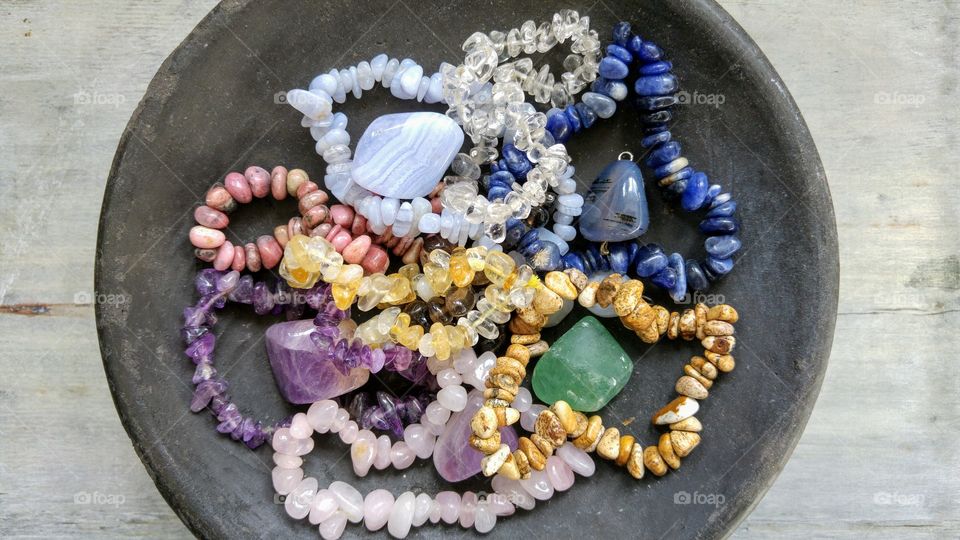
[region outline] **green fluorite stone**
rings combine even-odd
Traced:
[[[633,363],[615,339],[595,317],[587,316],[582,319],[551,345],[550,349],[537,361],[532,377],[532,387],[538,399],[544,403],[551,404],[558,400],[566,400],[574,410],[585,412],[597,411],[603,407],[624,388],[632,373]]]

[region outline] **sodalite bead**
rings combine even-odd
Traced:
[[[617,160],[606,167],[591,186],[587,195],[580,220],[580,231],[584,238],[596,242],[619,242],[633,239],[643,234],[649,226],[649,213],[645,196],[642,173],[634,162],[622,160]]]
[[[736,220],[728,217],[716,217],[702,220],[699,226],[702,232],[713,235],[722,234],[728,234],[737,232],[739,228]]]
[[[695,291],[703,291],[709,288],[709,282],[706,277],[702,268],[698,262],[692,259],[688,259],[686,262],[686,277],[688,290]]]
[[[631,38],[632,34],[630,22],[620,21],[614,27],[612,33],[614,42],[622,47],[626,47],[628,42]]]
[[[681,145],[675,141],[670,141],[655,148],[646,158],[645,163],[648,167],[655,168],[671,162],[681,156]]]
[[[566,115],[562,110],[554,108],[549,111],[547,117],[546,128],[554,137],[556,143],[563,143],[568,140],[572,133],[572,128]]]
[[[671,290],[677,285],[677,274],[675,269],[671,266],[667,266],[651,277],[652,282],[663,289]]]
[[[507,144],[503,146],[502,153],[504,159],[510,172],[517,178],[521,179],[525,178],[528,171],[532,169],[533,165],[527,158],[524,152],[518,149],[512,144]]]
[[[742,244],[738,237],[734,235],[726,235],[722,236],[717,236],[709,237],[705,242],[705,248],[708,254],[713,257],[719,259],[726,259],[730,257],[740,249]]]
[[[646,64],[658,61],[663,57],[663,51],[655,44],[648,41],[644,41],[638,46],[636,51],[629,46],[633,44],[628,44],[628,47],[634,54],[637,59]]]
[[[665,109],[672,107],[678,103],[678,98],[674,95],[669,95],[665,96],[638,96],[634,98],[635,105],[640,109],[650,111],[655,111]]]
[[[721,194],[722,187],[717,184],[712,184],[709,188],[707,194],[706,201],[712,205],[713,200]]]
[[[644,45],[644,43],[641,37],[636,35],[633,35],[628,39],[626,44],[622,45],[636,58],[639,54]]]
[[[616,101],[621,101],[627,97],[628,93],[628,88],[622,81],[616,80],[610,80],[599,76],[591,85],[591,90],[598,93],[605,95]]]
[[[583,127],[589,129],[595,123],[597,116],[594,110],[582,102],[575,105],[576,110],[580,117]]]
[[[634,86],[635,93],[641,96],[665,95],[675,93],[679,86],[676,77],[668,73],[659,75],[643,76],[637,79]]]
[[[710,208],[712,209],[704,216],[708,218],[717,217],[732,217],[735,213],[738,204],[734,201],[729,201]]]
[[[668,261],[669,267],[675,271],[676,277],[674,286],[670,288],[669,293],[671,297],[675,302],[679,302],[683,300],[686,294],[687,288],[686,273],[684,260],[679,253],[674,253],[669,256]]]
[[[668,259],[662,248],[658,244],[649,243],[639,248],[634,258],[635,270],[636,274],[640,277],[650,277],[658,273],[668,266]]]
[[[639,70],[640,75],[655,75],[665,73],[671,71],[673,66],[670,61],[659,61],[641,66]]]
[[[587,92],[582,95],[582,101],[594,111],[598,117],[605,119],[609,118],[616,112],[616,102],[609,97],[599,93],[593,92]]]
[[[599,62],[599,76],[609,79],[624,79],[629,73],[629,67],[620,59],[613,56],[606,56]]]
[[[379,117],[370,124],[358,142],[353,163],[352,178],[357,184],[377,194],[400,199],[409,199],[428,195],[441,179],[463,143],[463,132],[455,122],[445,115],[431,112],[392,114]]]
[[[555,243],[548,241],[543,241],[541,249],[527,259],[527,263],[536,271],[540,273],[552,271],[558,268],[561,264],[561,259],[559,247]]]
[[[681,196],[681,205],[684,210],[689,211],[694,211],[701,207],[704,203],[708,188],[708,182],[706,174],[699,172],[695,172],[688,182],[686,187]]]
[[[650,148],[655,146],[655,145],[670,141],[672,136],[669,131],[664,131],[652,134],[645,137],[641,140],[641,146],[644,148]]]
[[[628,65],[633,61],[633,56],[625,47],[617,44],[609,44],[606,49],[607,54],[618,59],[625,64]]]
[[[568,122],[569,122],[574,133],[580,132],[583,127],[578,113],[574,105],[568,105],[564,110],[564,114],[566,115]]]
[[[576,268],[582,272],[586,273],[586,267],[583,259],[579,254],[574,252],[570,252],[562,257],[563,268]]]
[[[633,242],[619,242],[608,245],[609,252],[607,256],[611,271],[625,276],[628,272],[631,260],[631,246],[638,248],[637,244]]]
[[[715,275],[720,276],[727,274],[732,270],[734,263],[732,259],[728,258],[719,259],[711,256],[708,256],[705,261],[706,268]]]

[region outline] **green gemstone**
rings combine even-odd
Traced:
[[[575,411],[592,412],[601,409],[624,388],[632,373],[633,363],[615,339],[595,317],[587,316],[580,320],[553,344],[545,355],[537,361],[532,377],[532,387],[538,399],[544,403],[551,404],[558,400],[566,400]]]

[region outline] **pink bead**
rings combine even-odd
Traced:
[[[235,271],[241,272],[245,269],[246,265],[246,254],[244,249],[237,245],[234,249],[234,255],[233,260],[231,264],[231,269]]]
[[[375,436],[370,430],[360,430],[357,434],[355,439],[352,443],[350,449],[351,458],[354,472],[357,476],[363,477],[368,473],[374,461],[377,444]]]
[[[251,189],[253,195],[258,198],[262,198],[268,195],[271,190],[271,181],[270,174],[264,169],[258,166],[250,166],[244,171],[244,175]]]
[[[329,241],[334,247],[336,251],[342,253],[345,248],[352,242],[352,238],[349,232],[343,231],[338,231]]]
[[[257,239],[256,244],[259,251],[262,266],[267,269],[272,269],[279,263],[283,255],[283,251],[279,244],[274,237],[267,235],[263,235]]]
[[[191,228],[189,232],[189,239],[192,245],[201,249],[212,249],[220,247],[226,241],[224,233],[218,230],[199,225]]]
[[[256,272],[262,269],[260,256],[257,247],[254,243],[245,243],[244,249],[246,260],[246,267],[252,272]]]
[[[308,421],[305,413],[300,412],[295,414],[292,418],[290,428],[289,426],[290,433],[294,438],[301,439],[305,439],[311,436],[313,432],[313,430]]]
[[[296,469],[286,469],[277,467],[272,470],[273,485],[276,492],[281,495],[287,495],[298,485],[303,478],[303,470],[298,468]]]
[[[389,265],[389,257],[386,251],[378,246],[372,245],[366,255],[360,264],[368,274],[379,273],[385,272]]]
[[[364,500],[364,524],[367,529],[371,531],[377,531],[386,525],[394,504],[394,498],[391,492],[384,489],[378,489],[370,492]]]
[[[333,226],[329,223],[323,223],[312,229],[310,236],[315,237],[321,237],[326,238]]]
[[[401,470],[408,468],[414,461],[416,457],[415,452],[403,441],[399,441],[393,445],[390,451],[390,461],[394,468]]]
[[[342,254],[345,261],[351,264],[359,264],[371,247],[371,238],[365,235],[361,235],[352,240],[342,251]]]
[[[377,447],[373,465],[377,470],[381,470],[385,469],[391,465],[391,441],[388,435],[380,435],[377,440]]]
[[[288,221],[287,228],[288,238],[292,238],[298,235],[303,234],[302,222],[300,217],[293,217]]]
[[[288,170],[282,166],[275,166],[271,172],[270,187],[270,191],[274,199],[279,200],[283,200],[288,196],[286,187]]]
[[[330,206],[330,216],[334,223],[343,227],[346,227],[352,224],[355,213],[351,207],[340,204]]]
[[[213,263],[214,268],[219,271],[224,271],[232,265],[234,258],[234,247],[230,241],[226,240],[220,247],[218,250],[217,255]]]
[[[338,505],[337,501],[329,491],[325,489],[320,489],[314,497],[311,503],[310,512],[308,516],[309,523],[316,525],[326,520],[334,514],[338,509]]]
[[[205,204],[209,207],[224,212],[232,212],[236,207],[236,202],[228,190],[220,183],[216,183],[208,190],[205,196]]]
[[[436,494],[435,500],[441,508],[441,519],[448,524],[453,524],[458,520],[460,508],[461,498],[458,493],[451,491],[443,491]]]
[[[197,208],[194,213],[195,220],[201,225],[215,229],[224,229],[229,223],[229,218],[224,213],[204,205]]]
[[[527,479],[522,479],[519,481],[522,488],[536,499],[541,501],[550,499],[554,493],[554,487],[550,482],[545,471],[535,471],[531,471],[531,477]]]
[[[442,203],[439,197],[434,197],[436,198],[431,199],[431,208],[433,213],[440,214],[443,209]]]
[[[463,495],[461,500],[459,522],[462,528],[471,528],[475,520],[476,508],[478,499],[474,492],[468,491]]]
[[[574,475],[573,471],[567,463],[560,457],[555,455],[548,457],[545,469],[549,480],[551,484],[556,491],[565,491],[573,485],[574,481]]]
[[[230,172],[225,176],[224,184],[227,190],[234,199],[241,203],[249,203],[252,199],[252,193],[249,185],[244,175],[237,172]]]
[[[367,220],[364,216],[360,215],[355,215],[350,229],[353,234],[357,235],[366,233],[368,230],[368,224]]]
[[[515,507],[508,496],[497,493],[491,493],[493,494],[488,494],[486,500],[489,507],[497,516],[508,516],[515,513]]]
[[[305,212],[303,214],[303,221],[305,225],[311,228],[314,228],[322,224],[328,218],[329,210],[325,205],[320,204],[310,208]]]
[[[326,192],[319,191],[319,186],[315,183],[311,181],[307,181],[298,186],[296,193],[296,198],[301,199],[310,194],[318,191],[323,194],[324,200],[323,199],[324,204],[328,199]]]

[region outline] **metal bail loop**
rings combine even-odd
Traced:
[[[619,154],[618,159],[619,160],[633,161],[634,157],[632,153],[628,151],[624,151]]]

